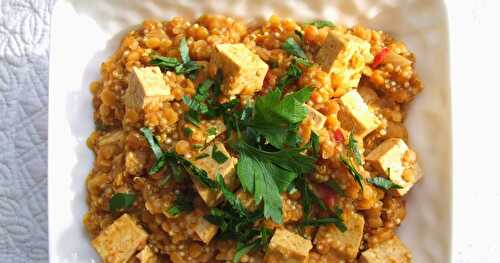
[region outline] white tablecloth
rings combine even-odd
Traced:
[[[48,56],[50,15],[54,0],[0,0],[0,263],[19,262],[48,262],[47,212],[47,116],[48,94]]]

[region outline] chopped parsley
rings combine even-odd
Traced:
[[[193,130],[191,128],[187,127],[186,126],[183,130],[184,136],[188,138],[191,137],[192,133],[193,135]]]
[[[210,156],[210,155],[206,153],[203,153],[195,157],[195,160],[198,160],[206,158]]]
[[[208,79],[201,83],[198,87],[196,93],[192,98],[188,96],[183,96],[183,102],[189,107],[189,111],[185,115],[186,120],[189,121],[195,125],[199,125],[200,121],[200,114],[206,114],[209,110],[206,101],[209,96],[210,89],[214,82]]]
[[[177,216],[182,213],[185,212],[190,212],[194,210],[193,197],[193,193],[189,192],[188,194],[181,194],[177,195],[176,199],[173,206],[167,209],[167,213],[172,216]]]
[[[202,68],[199,64],[191,60],[189,56],[189,48],[187,42],[185,38],[183,38],[180,43],[179,48],[179,52],[181,57],[182,63],[175,57],[166,57],[155,54],[152,57],[151,64],[160,67],[160,69],[168,71],[174,71],[178,75],[185,75],[192,80],[196,78],[196,73]]]
[[[327,210],[327,208],[323,201],[318,197],[316,195],[310,188],[309,184],[303,175],[301,175],[296,179],[295,184],[300,192],[301,194],[301,201],[303,208],[304,218],[309,220],[313,204],[317,203],[322,210]]]
[[[367,181],[369,183],[376,186],[377,187],[385,190],[396,189],[400,189],[404,188],[402,186],[392,182],[392,181],[386,178],[382,177],[374,177],[372,178],[368,178]]]
[[[208,132],[208,135],[211,136],[215,136],[217,133],[217,128],[215,127],[210,127],[207,132]]]
[[[351,153],[355,161],[358,165],[362,165],[361,155],[357,146],[357,141],[354,137],[352,132],[351,132],[348,139],[348,146]]]
[[[297,57],[302,58],[307,60],[308,59],[307,56],[298,43],[291,37],[287,38],[283,45],[283,49],[289,53]]]
[[[211,156],[213,160],[215,160],[218,164],[222,164],[226,162],[229,158],[229,157],[225,155],[222,151],[218,150],[216,145],[214,143],[212,150]]]
[[[336,210],[334,215],[330,217],[326,217],[315,219],[306,219],[302,221],[301,225],[306,226],[319,226],[333,224],[335,225],[337,229],[343,232],[347,231],[347,227],[342,217],[342,213],[343,213],[342,209],[336,207]]]
[[[155,174],[161,171],[168,163],[168,166],[171,170],[171,172],[176,178],[181,177],[182,172],[184,172],[192,177],[197,179],[201,183],[206,186],[212,189],[216,189],[217,185],[215,181],[211,180],[208,176],[207,172],[195,166],[188,160],[178,155],[174,152],[161,152],[161,149],[158,144],[154,138],[150,129],[145,127],[140,129],[148,141],[150,147],[155,154],[156,160],[155,164],[153,166],[149,171],[149,175]],[[160,153],[154,151],[159,149]]]
[[[329,27],[334,28],[335,26],[336,25],[332,22],[327,20],[316,20],[303,24],[306,25],[311,25],[317,27],[319,29],[323,28],[324,27]]]
[[[282,90],[287,86],[295,82],[300,78],[302,74],[302,70],[298,67],[297,63],[294,59],[290,65],[285,74],[279,79],[277,84],[276,89],[281,90]]]
[[[109,201],[109,208],[112,213],[119,211],[117,210],[122,210],[127,209],[133,206],[133,204],[136,198],[136,194],[134,193],[115,193],[111,198]]]
[[[352,175],[354,179],[361,188],[362,192],[364,188],[362,182],[363,178],[362,175],[358,172],[350,160],[341,155],[340,158],[341,161],[348,170],[351,175]]]
[[[287,146],[295,146],[296,141],[293,141],[293,135],[297,133],[298,125],[307,115],[307,109],[304,104],[309,98],[313,90],[312,88],[307,87],[299,90],[299,91],[291,93],[281,98],[281,91],[277,90],[270,91],[267,95],[259,97],[256,100],[254,109],[255,113],[253,120],[250,125],[256,132],[264,136],[272,146],[279,148],[286,144],[290,144]]]

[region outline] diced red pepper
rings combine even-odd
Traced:
[[[319,197],[324,202],[326,206],[330,208],[334,207],[335,203],[335,198],[336,194],[331,188],[324,184],[317,184],[315,188],[317,189]]]
[[[333,139],[337,142],[344,142],[344,138],[343,134],[340,129],[336,129],[333,133]]]
[[[384,48],[383,48],[381,52],[380,52],[376,55],[372,64],[372,68],[376,68],[382,63],[384,59],[387,55],[389,53],[389,49],[386,47]]]

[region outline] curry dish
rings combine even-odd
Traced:
[[[168,21],[144,21],[140,27],[127,33],[116,52],[101,65],[101,78],[90,85],[96,128],[86,142],[97,158],[86,181],[88,210],[83,220],[94,247],[104,262],[175,262],[329,262],[411,262],[411,252],[395,234],[405,216],[405,195],[422,176],[414,152],[410,146],[404,122],[409,104],[423,88],[415,70],[415,57],[405,45],[383,32],[359,26],[347,27],[324,20],[299,22],[274,16],[260,23],[246,24],[229,17],[205,15],[192,22],[178,16]]]

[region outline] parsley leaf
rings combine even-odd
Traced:
[[[187,63],[191,61],[189,55],[189,48],[187,42],[185,38],[183,38],[180,42],[179,49],[180,55],[183,62],[183,63]]]
[[[310,188],[309,184],[303,175],[300,175],[295,182],[296,185],[301,194],[301,202],[303,207],[304,217],[305,219],[309,219],[313,204],[316,203],[320,206],[321,209],[326,210],[327,208],[323,201],[318,197],[315,194]]]
[[[357,146],[357,141],[354,137],[352,132],[351,132],[348,139],[348,146],[353,156],[355,161],[358,165],[362,165],[361,155]]]
[[[275,89],[282,90],[287,86],[295,82],[300,78],[302,74],[302,70],[297,66],[297,62],[296,61],[292,61],[292,62],[289,66],[286,73],[279,79]]]
[[[158,160],[161,158],[162,154],[162,150],[154,137],[153,133],[152,133],[151,129],[147,128],[148,127],[144,127],[139,130],[143,133],[143,135],[146,139],[151,149],[155,156],[156,160]]]
[[[241,202],[236,196],[235,194],[228,189],[224,182],[224,179],[221,174],[217,174],[216,180],[226,201],[230,204],[233,209],[235,210],[243,217],[247,216],[247,212],[245,208]]]
[[[307,60],[308,59],[307,56],[298,43],[291,37],[287,38],[282,47],[285,50],[289,53],[297,57],[302,58]]]
[[[126,209],[132,207],[133,204],[136,198],[136,194],[134,193],[115,193],[111,198],[109,201],[109,207],[110,211],[114,213],[115,212],[122,209]]]
[[[171,215],[172,216],[177,216],[182,213],[185,212],[190,212],[194,210],[194,207],[192,193],[188,193],[190,194],[179,194],[174,202],[174,205],[168,209],[167,208],[167,213]]]
[[[241,257],[246,254],[261,247],[267,247],[268,244],[272,234],[271,230],[266,228],[262,228],[260,231],[260,235],[253,241],[247,244],[240,242],[237,243],[236,253],[235,254],[233,258],[232,262],[235,263],[239,262]]]
[[[307,87],[290,94],[281,99],[281,90],[272,90],[266,95],[257,98],[255,104],[255,114],[250,126],[265,137],[271,145],[280,148],[287,142],[287,138],[290,138],[290,133],[295,133],[298,128],[298,124],[307,116],[307,109],[303,103],[309,99],[313,89]]]
[[[210,156],[210,155],[206,153],[202,153],[204,154],[201,154],[195,157],[195,160],[198,160],[203,159]]]
[[[160,69],[168,71],[174,71],[178,75],[185,75],[192,80],[196,78],[196,73],[202,68],[199,64],[191,60],[189,56],[189,48],[187,42],[185,38],[183,38],[180,43],[179,48],[179,52],[181,57],[182,63],[177,60],[179,59],[172,57],[166,57],[155,54],[152,57],[151,64],[160,67]]]
[[[193,130],[191,128],[187,127],[186,126],[183,130],[184,136],[189,138],[193,133]]]
[[[368,178],[367,181],[368,182],[371,184],[375,185],[375,186],[385,190],[396,189],[400,189],[404,188],[400,185],[394,183],[388,179],[383,177],[375,177],[373,178]]]
[[[196,93],[192,98],[188,96],[183,96],[183,102],[189,107],[189,111],[185,115],[185,119],[196,125],[199,125],[200,122],[199,115],[207,113],[209,109],[206,103],[206,101],[209,95],[209,91],[214,82],[208,79],[201,83],[198,87]]]
[[[222,164],[226,162],[226,161],[230,158],[223,153],[223,152],[218,150],[215,144],[212,149],[212,151],[211,156],[213,160],[215,160],[218,164]]]
[[[363,177],[361,175],[356,169],[350,160],[341,155],[340,158],[341,162],[345,165],[349,172],[353,177],[354,179],[358,184],[361,188],[362,192],[363,190],[363,186],[362,181]]]
[[[306,25],[311,25],[317,27],[319,29],[325,27],[330,27],[334,28],[335,26],[336,25],[332,22],[327,20],[315,20],[308,23],[303,24]]]
[[[277,223],[282,223],[282,207],[280,193],[286,190],[290,184],[299,174],[311,172],[314,168],[314,158],[301,154],[304,149],[298,148],[284,149],[274,152],[269,152],[251,146],[241,139],[236,143],[231,146],[240,153],[240,159],[237,165],[237,174],[244,189],[253,194],[257,205],[262,201],[264,202],[264,217],[271,218]]]

